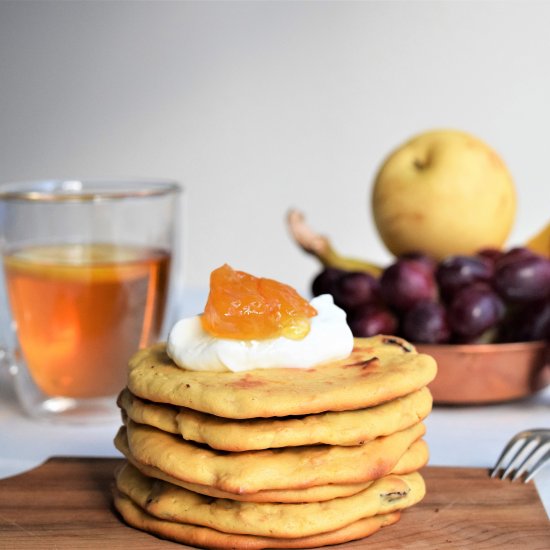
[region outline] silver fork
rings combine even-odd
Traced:
[[[520,432],[513,437],[504,448],[491,473],[491,479],[500,474],[499,478],[503,479],[512,474],[511,480],[514,481],[527,474],[523,482],[529,482],[540,469],[550,462],[550,429],[533,429]]]

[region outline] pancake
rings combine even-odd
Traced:
[[[254,493],[237,494],[224,491],[209,486],[186,482],[169,475],[155,467],[142,464],[133,457],[127,445],[127,441],[121,437],[117,437],[117,447],[125,456],[131,464],[146,476],[161,480],[210,497],[223,498],[247,502],[295,503],[320,502],[355,494],[365,489],[373,483],[373,481],[351,484],[340,484],[332,483],[300,489],[261,490]],[[416,440],[399,460],[390,474],[402,475],[414,472],[426,465],[429,457],[428,446],[424,440]]]
[[[210,528],[183,523],[179,523],[157,519],[143,510],[130,499],[119,491],[114,491],[114,505],[126,522],[132,526],[170,540],[200,548],[229,549],[241,548],[247,550],[253,550],[267,548],[310,548],[341,543],[365,537],[372,534],[381,528],[392,524],[398,521],[400,517],[400,511],[371,517],[360,520],[337,530],[316,535],[290,539],[224,533]]]
[[[356,339],[354,350],[346,359],[327,363],[308,369],[277,368],[273,369],[258,369],[239,373],[191,371],[177,367],[168,356],[164,344],[158,344],[137,352],[129,362],[128,388],[136,396],[153,402],[171,404],[230,419],[268,418],[312,414],[330,411],[347,411],[375,406],[412,393],[427,385],[436,375],[436,365],[433,357],[417,353],[412,345],[397,337],[378,336],[364,339]]]
[[[336,530],[361,519],[404,509],[418,503],[425,496],[425,485],[421,475],[417,473],[402,476],[390,475],[377,480],[370,486],[357,494],[320,503],[284,504],[242,502],[225,499],[213,499],[165,482],[146,477],[131,465],[127,464],[118,472],[116,483],[118,490],[149,514],[159,519],[208,527],[223,532],[281,538],[298,538]]]
[[[371,408],[348,411],[322,413],[300,417],[287,417],[270,419],[260,418],[240,420],[226,419],[186,408],[154,403],[140,399],[126,389],[119,395],[118,404],[132,421],[152,426],[166,432],[181,435],[184,439],[205,444],[214,449],[230,451],[242,451],[284,447],[323,444],[343,446],[363,444],[380,436],[388,435],[405,429],[425,418],[431,410],[432,398],[429,389],[425,387],[410,394]]]
[[[127,441],[127,445],[135,461],[148,466],[153,466],[175,478],[191,483],[210,486],[227,492],[241,494],[274,489],[299,489],[332,483],[359,483],[373,480],[389,474],[413,442],[425,435],[425,425],[418,423],[405,430],[373,440],[360,446],[347,447],[322,445],[230,453],[203,447],[152,427],[128,421],[127,427],[121,428],[115,440],[118,449],[123,447],[117,440]]]

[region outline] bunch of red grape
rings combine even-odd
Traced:
[[[315,296],[326,293],[332,294],[336,304],[346,311],[349,326],[356,337],[366,337],[381,333],[399,335],[415,343],[462,343],[517,342],[550,339],[550,260],[534,253],[526,248],[518,247],[505,252],[491,249],[484,250],[473,256],[451,256],[439,263],[423,254],[412,253],[401,256],[391,265],[385,269],[379,279],[364,272],[350,272],[326,267],[312,282],[312,291]]]

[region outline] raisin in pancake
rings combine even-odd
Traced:
[[[140,463],[133,457],[129,449],[125,438],[117,437],[116,443],[118,448],[125,456],[132,465],[146,476],[161,480],[207,496],[236,500],[246,502],[296,503],[315,502],[320,502],[336,498],[353,495],[367,488],[373,481],[351,484],[339,484],[333,483],[294,490],[290,489],[270,490],[261,490],[254,493],[235,494],[220,490],[214,487],[186,482],[169,475],[157,468]],[[429,456],[428,446],[424,440],[416,440],[399,460],[390,473],[398,475],[402,475],[417,471],[427,464]]]
[[[167,539],[199,548],[259,550],[265,548],[311,548],[342,543],[371,535],[382,527],[390,525],[398,521],[400,517],[400,512],[396,512],[375,516],[360,520],[340,529],[322,534],[292,539],[286,539],[224,533],[207,527],[202,527],[189,524],[160,520],[148,514],[119,491],[114,491],[114,505],[123,518],[129,525]]]
[[[383,435],[388,435],[407,428],[425,418],[431,410],[432,398],[429,389],[425,387],[408,395],[374,407],[349,411],[322,413],[300,417],[288,417],[269,419],[260,418],[256,419],[238,420],[225,419],[185,408],[158,404],[139,399],[128,390],[124,390],[119,396],[118,404],[131,420],[156,427],[167,432],[181,435],[184,439],[206,444],[215,449],[230,451],[241,451],[304,445],[327,444],[343,446],[362,444]]]
[[[346,411],[374,406],[411,393],[425,386],[436,376],[436,364],[432,357],[417,353],[412,345],[395,337],[377,336],[372,338],[356,339],[354,350],[346,359],[322,364],[312,369],[294,369],[290,368],[260,369],[243,372],[203,372],[191,371],[177,367],[168,356],[164,344],[158,344],[138,352],[130,359],[128,387],[134,395],[151,401],[181,406],[222,417],[236,419],[276,417],[319,413],[329,411]]]
[[[126,439],[131,454],[137,462],[155,467],[172,476],[187,482],[211,486],[224,491],[241,494],[270,489],[297,489],[332,483],[358,483],[377,479],[391,472],[401,457],[413,443],[425,434],[425,427],[421,422],[393,435],[380,437],[361,446],[346,447],[321,445],[235,453],[211,450],[152,427],[128,421],[127,427],[121,427],[116,439]]]
[[[377,480],[366,489],[352,496],[335,499],[327,502],[298,504],[248,503],[225,499],[213,499],[164,482],[146,477],[132,466],[127,464],[118,473],[116,481],[117,488],[147,513],[159,519],[208,527],[226,533],[245,534],[281,538],[298,538],[336,530],[361,519],[404,509],[418,503],[425,496],[425,485],[421,475],[417,473],[402,476],[390,475]]]

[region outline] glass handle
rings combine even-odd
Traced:
[[[8,349],[4,346],[0,345],[0,371],[7,371],[11,374],[15,374],[17,368],[14,362]]]
[[[16,367],[13,359],[12,350],[14,349],[15,335],[14,325],[9,312],[9,305],[6,288],[4,273],[0,264],[0,372],[8,370],[14,375]]]

